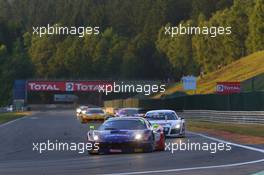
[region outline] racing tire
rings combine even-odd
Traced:
[[[88,152],[89,155],[94,156],[99,154],[97,153]]]
[[[100,155],[104,155],[104,153],[102,152],[92,152],[88,151],[88,154],[92,156]]]
[[[84,124],[87,122],[80,116],[78,118],[81,123]]]
[[[147,148],[145,148],[143,152],[148,153],[154,152],[155,148],[155,146],[156,145],[152,144]]]
[[[186,137],[185,132],[185,124],[183,124],[182,131],[181,135],[180,136],[181,138],[185,138]]]
[[[148,153],[154,152],[155,151],[155,147],[154,134],[153,134],[151,139],[152,141],[150,145],[149,144],[148,148],[145,148],[143,152]]]

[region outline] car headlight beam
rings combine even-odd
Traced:
[[[98,141],[99,140],[99,136],[98,135],[94,135],[93,137],[94,141]]]
[[[182,126],[180,124],[176,124],[175,127],[177,129],[178,129]]]
[[[140,134],[136,134],[135,137],[136,140],[141,140],[142,139],[142,135]]]

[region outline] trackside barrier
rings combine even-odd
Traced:
[[[213,122],[219,122],[234,123],[253,124],[264,124],[264,111],[224,111],[204,110],[185,110],[182,115],[183,115],[185,119],[190,120],[204,121]]]
[[[105,101],[105,107],[111,108],[132,107],[140,107],[148,110],[155,109],[172,109],[178,111],[184,111],[182,114],[184,118],[189,119],[203,121],[223,122],[234,123],[241,123],[264,124],[264,92],[255,92],[253,93],[245,93],[229,95],[219,95],[215,94],[203,95],[196,95],[180,97],[169,99],[146,99],[142,100],[136,99],[116,100],[112,101]]]
[[[105,101],[104,104],[105,107],[117,108],[128,107],[138,107],[146,109],[172,109],[178,111],[200,110],[199,112],[189,113],[187,111],[188,117],[196,116],[197,119],[203,119],[209,121],[239,122],[244,123],[264,123],[264,112],[257,112],[260,111],[264,111],[264,92],[250,92],[246,93],[243,93],[227,95],[212,94],[202,95],[198,95],[182,96],[174,98],[166,99],[122,99],[109,101]]]
[[[42,110],[54,110],[63,109],[61,110],[66,109],[73,109],[77,107],[75,104],[42,104],[40,105],[36,104],[38,105],[34,104],[29,104],[27,107],[31,110],[35,111]]]
[[[151,109],[158,109],[165,108],[163,109],[186,110],[215,110],[238,111],[264,111],[264,92],[250,92],[248,93],[243,93],[228,95],[211,94],[203,95],[196,95],[182,96],[174,98],[166,99],[122,99],[109,101],[105,101],[104,104],[105,107],[112,107],[116,108],[125,107],[139,107]]]

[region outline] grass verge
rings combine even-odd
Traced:
[[[215,91],[217,81],[218,82],[228,82],[233,81],[238,82],[242,82],[243,86],[243,82],[253,78],[264,73],[264,51],[260,51],[247,56],[242,58],[220,69],[205,75],[203,79],[199,78],[198,77],[197,83],[197,87],[196,94],[205,94],[214,93]],[[176,92],[179,92],[184,91],[181,83],[167,88],[166,92],[157,94],[152,98],[159,98],[163,95],[170,95]],[[256,87],[263,87],[263,81],[259,81],[261,82],[255,82]],[[193,94],[193,91],[189,91],[188,94]],[[251,86],[251,84],[247,85],[248,83],[245,84],[247,86]]]
[[[264,140],[264,125],[248,124],[237,124],[221,123],[207,122],[189,121],[188,124],[188,130],[196,132],[203,132],[207,130],[214,131],[223,131],[235,134],[245,135],[248,136],[263,137]]]
[[[11,112],[9,113],[0,113],[0,124],[2,124],[10,121],[13,120],[23,117],[30,114],[29,112]]]

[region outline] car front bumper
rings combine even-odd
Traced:
[[[176,129],[177,128],[164,127],[164,133],[166,137],[176,137],[181,135],[182,134],[181,129],[182,128]]]
[[[81,116],[84,121],[88,121],[99,120],[105,120],[105,116],[89,116],[83,115]]]
[[[97,150],[93,149],[90,151],[88,152],[93,153],[121,153],[138,152],[143,152],[150,151],[153,147],[153,143],[149,142],[142,142],[133,141],[129,142],[121,142],[117,143],[111,142],[98,142],[98,145],[99,149]]]

